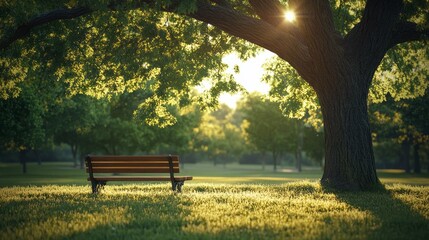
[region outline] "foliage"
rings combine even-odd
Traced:
[[[429,144],[429,126],[426,117],[428,110],[428,106],[429,93],[424,95],[413,99],[403,99],[399,101],[394,101],[392,97],[388,98],[386,102],[381,104],[374,104],[370,106],[371,118],[371,122],[373,126],[373,137],[375,141],[375,146],[380,148],[379,150],[383,151],[383,147],[390,144],[399,144],[417,147],[414,153],[415,162],[420,152],[418,149],[420,146],[427,147]],[[408,162],[410,160],[405,157],[409,155],[410,148],[402,148],[400,153],[404,156],[397,155],[396,158],[406,158],[400,160]],[[389,155],[389,153],[385,153],[387,149],[384,149],[384,155]],[[392,150],[387,150],[391,155]],[[420,165],[419,161],[414,163]],[[385,158],[385,156],[380,157]]]
[[[427,68],[429,64],[429,52],[426,46],[420,43],[415,43],[411,44],[405,44],[393,51],[389,52],[381,64],[377,72],[372,85],[369,96],[370,104],[374,104],[386,102],[388,96],[393,96],[394,101],[399,101],[402,99],[413,99],[423,96],[428,86],[427,76],[429,75]],[[262,79],[271,85],[270,98],[274,101],[279,102],[285,115],[293,118],[302,119],[319,131],[321,131],[323,125],[321,112],[316,93],[298,74],[290,65],[278,58],[273,58],[264,65],[266,73]]]
[[[423,42],[415,42],[402,44],[389,51],[381,63],[376,73],[370,90],[369,99],[371,103],[379,103],[387,101],[389,96],[393,98],[393,100],[398,101],[405,99],[411,99],[423,96],[429,87],[428,77],[429,73],[427,66],[429,66],[429,48],[427,44]]]
[[[257,95],[250,95],[244,104],[242,110],[245,114],[244,118],[248,125],[245,128],[249,141],[262,153],[267,152],[271,153],[274,160],[276,162],[277,157],[282,155],[287,151],[294,152],[296,147],[296,139],[298,138],[298,134],[295,121],[283,116],[278,104],[267,100],[263,100],[261,96]]]
[[[60,21],[32,34],[28,40],[15,42],[13,46],[0,54],[0,68],[2,75],[0,92],[3,99],[15,96],[21,91],[18,83],[24,81],[31,82],[40,80],[41,72],[46,77],[42,80],[49,83],[56,82],[64,82],[68,95],[85,94],[96,98],[111,97],[126,92],[130,93],[144,88],[149,97],[142,101],[138,108],[153,112],[151,119],[146,119],[153,125],[163,123],[169,125],[174,124],[174,118],[169,111],[171,107],[180,107],[195,101],[211,106],[222,91],[237,89],[237,85],[230,76],[223,73],[227,66],[222,61],[223,52],[240,51],[245,56],[253,53],[255,46],[247,44],[237,44],[244,42],[222,32],[210,25],[175,14],[145,9],[129,10],[126,4],[115,11],[100,11],[96,14],[68,21]],[[51,8],[74,7],[83,4],[97,9],[105,3],[101,1],[56,1],[39,4],[33,1],[22,3],[14,2],[0,5],[2,9],[1,19],[7,28],[0,32],[0,38],[5,36],[22,22],[18,19],[26,19],[44,12]],[[193,87],[199,85],[203,79],[212,82],[211,97],[204,99],[191,95]],[[178,12],[193,12],[195,1],[181,1]],[[159,7],[170,5],[169,1],[164,1]]]
[[[41,144],[45,142],[45,134],[44,123],[43,121],[45,113],[43,105],[39,99],[35,90],[29,87],[27,87],[24,92],[15,98],[5,99],[0,99],[0,149],[17,151],[28,150],[32,150],[38,148]]]
[[[263,77],[263,80],[268,83],[271,87],[269,94],[271,100],[280,104],[280,107],[284,115],[291,118],[301,119],[309,125],[313,126],[318,131],[322,131],[323,123],[320,108],[316,94],[314,91],[298,74],[289,64],[276,57],[267,62],[264,66],[266,72]]]
[[[190,105],[181,109],[177,109],[171,110],[176,121],[174,125],[162,128],[158,126],[151,126],[150,129],[154,135],[154,145],[156,146],[157,152],[174,153],[182,155],[188,153],[192,153],[194,150],[192,144],[192,142],[195,137],[193,134],[194,129],[198,127],[202,120],[202,114],[198,106],[194,105]]]
[[[303,150],[306,154],[309,157],[314,161],[318,163],[322,166],[325,155],[324,152],[324,136],[323,132],[319,132],[313,129],[315,128],[311,127],[304,127],[303,130],[304,139],[303,140]]]
[[[220,108],[215,111],[204,114],[198,127],[193,130],[194,139],[192,144],[195,151],[204,153],[208,158],[214,162],[214,164],[221,163],[225,164],[232,161],[237,161],[246,149],[246,143],[240,127],[234,124],[233,113],[232,109],[225,105],[221,105]]]
[[[45,128],[49,135],[53,137],[54,141],[57,145],[64,143],[70,146],[75,164],[77,164],[78,153],[84,154],[84,148],[89,149],[92,142],[87,140],[89,137],[92,130],[96,124],[99,118],[98,114],[103,105],[95,99],[84,95],[76,95],[72,97],[59,96],[55,101],[51,101],[47,110],[45,120]]]

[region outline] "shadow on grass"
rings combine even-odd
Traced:
[[[325,190],[335,194],[338,199],[359,210],[369,212],[374,218],[370,228],[366,239],[428,239],[429,235],[429,220],[422,215],[415,209],[405,201],[412,201],[414,207],[425,209],[425,205],[428,204],[424,199],[428,199],[427,193],[416,191],[414,192],[409,189],[398,187],[387,189],[383,187],[381,189],[365,192],[340,192],[329,190]]]
[[[121,201],[116,199],[98,203],[98,204],[115,205],[120,205],[128,210],[124,214],[125,222],[113,222],[97,226],[88,230],[70,235],[68,239],[181,239],[177,237],[181,235],[182,227],[185,223],[183,219],[186,214],[177,198],[174,194],[160,194],[155,198],[139,197],[133,200],[125,198]]]
[[[67,190],[57,193],[44,188],[38,188],[30,193],[26,192],[32,188],[11,189],[3,189],[11,192],[12,198],[3,197],[0,202],[0,239],[176,239],[184,224],[183,216],[187,213],[182,209],[178,196],[169,191],[164,186],[154,186],[159,189],[159,193],[147,193],[148,187],[130,187],[95,195],[88,193],[86,188],[77,192],[67,192]]]

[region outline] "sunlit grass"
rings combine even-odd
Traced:
[[[174,194],[169,189],[168,184],[134,185],[107,185],[101,194],[95,196],[90,193],[88,186],[75,186],[49,185],[38,187],[12,187],[0,188],[0,239],[198,239],[426,239],[429,232],[429,187],[422,186],[394,185],[387,186],[385,191],[367,192],[334,192],[323,189],[317,182],[299,181],[290,183],[273,185],[243,184],[219,184],[197,183],[186,185],[182,194]]]
[[[187,164],[183,166],[181,174],[194,176],[194,180],[185,183],[182,194],[173,194],[168,183],[137,183],[133,184],[109,183],[100,195],[92,195],[89,184],[86,180],[87,175],[83,170],[73,168],[70,163],[44,163],[43,165],[29,164],[27,174],[23,176],[19,165],[0,164],[0,186],[10,186],[0,188],[0,239],[196,239],[426,239],[429,233],[429,181],[428,174],[407,174],[396,171],[379,171],[379,175],[383,183],[387,183],[386,191],[368,192],[333,192],[322,188],[318,182],[322,174],[320,169],[314,168],[298,173],[283,167],[277,172],[272,172],[272,166],[261,167],[234,164],[215,166],[211,164]]]

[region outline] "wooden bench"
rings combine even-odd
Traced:
[[[120,156],[106,155],[104,156],[88,155],[85,160],[86,164],[86,172],[89,173],[88,181],[91,181],[93,193],[98,193],[100,188],[104,186],[109,181],[171,181],[173,191],[181,192],[184,181],[194,179],[190,176],[174,176],[174,173],[179,173],[179,156],[171,155],[157,155],[135,156]],[[151,173],[167,173],[170,175],[158,176],[148,175]],[[146,173],[146,176],[129,175],[132,173]],[[109,173],[112,174],[121,174],[125,173],[128,175],[105,175]]]

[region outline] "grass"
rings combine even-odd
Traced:
[[[385,190],[370,192],[336,192],[322,188],[317,181],[321,174],[320,170],[307,170],[303,174],[291,172],[272,172],[269,167],[263,172],[260,167],[233,165],[227,167],[206,165],[186,165],[182,174],[194,175],[195,180],[185,184],[182,194],[173,194],[167,183],[155,184],[108,184],[99,195],[91,195],[85,172],[68,167],[71,163],[29,165],[28,174],[23,178],[18,165],[0,165],[0,239],[429,239],[429,179],[427,173],[418,177],[397,172],[380,172],[381,180],[386,183]]]

